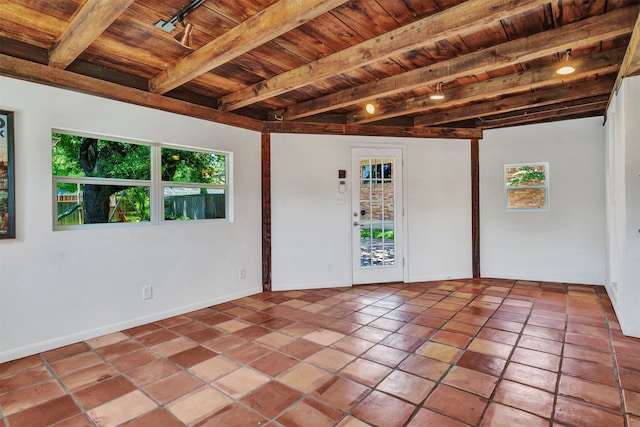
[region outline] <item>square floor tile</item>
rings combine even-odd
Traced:
[[[312,365],[305,363],[300,363],[289,370],[277,379],[284,384],[301,391],[305,393],[309,393],[328,381],[331,377],[331,374]]]
[[[425,379],[421,377],[400,371],[392,371],[375,389],[400,398],[416,405],[420,404],[426,398],[428,394],[435,386],[435,382]]]
[[[425,426],[434,427],[466,427],[469,425],[428,409],[422,408],[410,421],[405,427],[427,427]]]
[[[487,400],[476,395],[444,385],[439,385],[433,393],[428,398],[424,405],[427,408],[433,409],[451,417],[469,424],[476,425],[479,421],[488,403]]]
[[[442,381],[442,383],[470,392],[476,394],[485,398],[489,398],[493,392],[499,379],[497,377],[473,370],[458,366],[453,366]]]
[[[313,392],[313,396],[322,401],[330,405],[343,411],[347,412],[367,395],[371,392],[370,388],[347,379],[339,377],[334,377]]]
[[[277,418],[277,422],[285,426],[303,426],[332,427],[343,417],[342,413],[320,402],[310,399],[305,399],[286,411],[282,415]]]
[[[385,377],[392,371],[392,369],[383,365],[363,359],[358,359],[345,367],[339,374],[369,387],[374,387]]]
[[[250,366],[255,369],[268,375],[274,377],[286,370],[297,364],[299,361],[287,355],[277,352],[272,352],[252,362]]]
[[[504,378],[530,386],[542,389],[549,392],[555,392],[558,377],[557,373],[513,362],[510,362],[504,374]]]
[[[600,427],[604,426],[611,427],[624,427],[625,424],[623,415],[619,413],[585,403],[568,397],[558,396],[557,401],[555,406],[554,417],[559,423],[569,425],[576,425],[582,427]]]
[[[219,357],[212,358],[191,367],[190,370],[192,373],[206,382],[210,382],[227,374],[232,371],[237,369],[243,365],[225,356],[217,356]]]
[[[202,382],[185,372],[181,371],[147,386],[145,388],[148,394],[161,404],[165,404],[170,402],[181,396],[190,392],[203,385]]]
[[[10,426],[17,427],[45,426],[52,425],[80,414],[80,410],[69,395],[65,395],[16,413],[7,417]]]
[[[78,391],[75,395],[76,400],[82,405],[84,409],[91,409],[121,396],[136,390],[136,386],[130,382],[125,378],[121,376],[117,376],[111,379],[103,381],[93,386]]]
[[[446,363],[450,363],[454,361],[461,353],[461,349],[447,345],[429,341],[425,343],[415,351],[415,354],[419,355],[440,361]]]
[[[353,361],[356,357],[350,354],[331,348],[325,348],[305,359],[308,362],[315,365],[333,372],[337,372],[349,363]]]
[[[270,381],[269,378],[258,371],[244,367],[242,367],[224,376],[212,383],[212,385],[234,398],[237,399],[241,397],[260,386]]]
[[[90,410],[88,413],[92,420],[102,427],[106,427],[117,426],[123,423],[138,417],[141,415],[156,409],[157,405],[149,397],[145,396],[141,391],[135,390],[116,399]]]
[[[506,380],[504,380],[499,384],[494,397],[495,401],[506,405],[520,408],[538,415],[544,418],[549,418],[552,414],[554,402],[554,394],[525,385]]]
[[[399,368],[404,371],[408,372],[433,381],[438,381],[442,378],[446,371],[450,369],[451,365],[432,359],[418,355],[412,354],[399,365]]]
[[[195,427],[220,427],[218,426],[232,427],[260,426],[266,424],[267,420],[263,417],[255,412],[248,409],[242,405],[235,403],[223,408],[196,424]]]
[[[621,404],[618,389],[614,387],[585,380],[565,375],[561,375],[558,389],[558,393],[576,398],[580,400],[619,411],[621,408]]]
[[[277,381],[272,381],[254,391],[242,398],[241,402],[255,411],[269,419],[273,418],[297,401],[302,398],[304,394]]]
[[[368,423],[376,426],[395,427],[400,427],[404,425],[415,410],[415,406],[387,394],[376,391],[375,390],[353,409],[352,414]]]
[[[7,416],[35,406],[37,406],[50,400],[64,396],[65,392],[56,381],[49,381],[21,389],[14,392],[9,392],[0,396],[0,405],[3,415]]]
[[[208,416],[226,406],[232,403],[231,399],[220,392],[210,387],[205,386],[200,388],[169,404],[167,408],[175,417],[185,424],[189,424],[200,420]]]

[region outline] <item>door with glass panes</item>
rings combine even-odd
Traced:
[[[352,148],[352,211],[351,215],[352,227],[353,284],[392,282],[399,282],[404,280],[403,254],[402,161],[402,149],[380,148]]]

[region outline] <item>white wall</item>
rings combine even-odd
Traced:
[[[15,112],[16,227],[17,240],[0,240],[0,362],[56,347],[261,291],[261,250],[260,137],[258,133],[82,94],[0,77],[0,107]],[[179,223],[162,226],[139,226],[52,232],[51,128],[59,128],[99,134],[231,151],[234,156],[234,223]],[[145,284],[154,286],[154,299],[142,301],[142,288]],[[246,267],[247,277],[239,280],[237,270]]]
[[[483,277],[492,277],[592,284],[603,284],[605,267],[604,127],[602,117],[486,131],[480,143],[480,198],[481,272]],[[550,208],[549,212],[507,212],[504,208],[504,165],[509,163],[549,162]]]
[[[407,261],[405,281],[410,282],[471,276],[471,237],[469,141],[309,135],[273,135],[271,139],[272,209],[272,277],[274,290],[294,289],[333,286],[347,286],[352,284],[351,249],[351,213],[350,209],[351,185],[348,186],[344,204],[339,204],[337,170],[347,169],[349,178],[355,172],[350,170],[350,151],[352,146],[403,146],[406,152],[404,194],[406,202],[407,230]]]
[[[640,300],[640,143],[640,124],[638,112],[640,108],[640,77],[625,78],[610,107],[606,124],[607,136],[607,236],[607,270],[606,285],[624,334],[640,337],[640,312],[637,307]]]

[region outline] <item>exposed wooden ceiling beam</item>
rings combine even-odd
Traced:
[[[457,139],[465,139],[482,138],[482,132],[480,129],[468,128],[448,128],[444,127],[422,128],[390,126],[328,124],[300,122],[293,122],[276,121],[272,122],[265,122],[263,130],[264,133],[282,133],[305,134],[329,134],[363,136],[378,136],[401,137],[426,138]]]
[[[0,75],[6,76],[36,83],[75,90],[81,92],[170,112],[257,131],[261,131],[263,126],[262,121],[255,120],[229,113],[225,113],[213,108],[203,106],[132,88],[121,85],[32,62],[0,54]]]
[[[578,100],[545,107],[542,109],[523,112],[519,114],[492,119],[484,120],[480,120],[480,126],[484,129],[488,129],[511,126],[521,125],[534,122],[549,121],[556,120],[570,116],[602,115],[606,106],[607,96],[600,96],[590,100]]]
[[[131,4],[135,0],[111,0],[107,1],[99,0],[88,0],[74,17],[73,19],[53,45],[49,52],[49,65],[58,68],[64,69],[70,64],[120,16]]]
[[[494,101],[486,101],[468,106],[435,112],[427,115],[415,117],[413,122],[417,126],[431,126],[500,114],[558,103],[558,101],[572,101],[587,97],[608,95],[612,83],[612,79],[599,79],[591,81],[532,91],[524,94],[507,97]]]
[[[149,85],[149,90],[154,93],[165,93],[225,63],[272,40],[320,15],[325,13],[344,3],[348,0],[281,0],[253,16],[207,44],[180,60],[176,62],[150,80]]]
[[[512,16],[548,3],[543,0],[470,0],[415,22],[304,65],[220,98],[222,110],[231,111],[304,86],[312,82],[328,78],[381,60],[397,54],[417,49],[428,44],[463,33],[474,31],[490,23]]]
[[[623,78],[640,72],[640,14],[636,14],[636,20],[631,39],[629,43],[619,71],[608,101],[606,109],[607,110],[615,95]]]
[[[505,43],[418,69],[296,104],[277,113],[286,120],[293,120],[370,101],[436,84],[443,80],[447,81],[530,60],[566,50],[588,45],[601,40],[609,39],[630,33],[635,21],[634,16],[640,9],[640,5],[625,9],[618,9],[604,15],[589,18],[555,29]]]
[[[420,113],[447,107],[453,107],[461,103],[479,101],[483,99],[521,92],[554,85],[567,84],[597,75],[613,73],[618,71],[620,62],[624,54],[624,48],[619,48],[583,57],[574,59],[573,63],[577,71],[569,76],[561,76],[555,73],[555,66],[549,66],[534,70],[504,76],[477,83],[454,88],[446,91],[446,99],[442,101],[433,100],[427,95],[417,97],[381,106],[375,114],[370,115],[363,113],[355,114],[348,118],[347,123],[368,123],[403,115]]]

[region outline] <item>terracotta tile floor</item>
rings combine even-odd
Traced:
[[[521,426],[640,427],[640,340],[623,336],[604,288],[564,284],[482,279],[408,284],[365,285],[352,288],[264,293],[112,334],[0,365],[0,417],[6,427],[64,426],[296,426]]]

